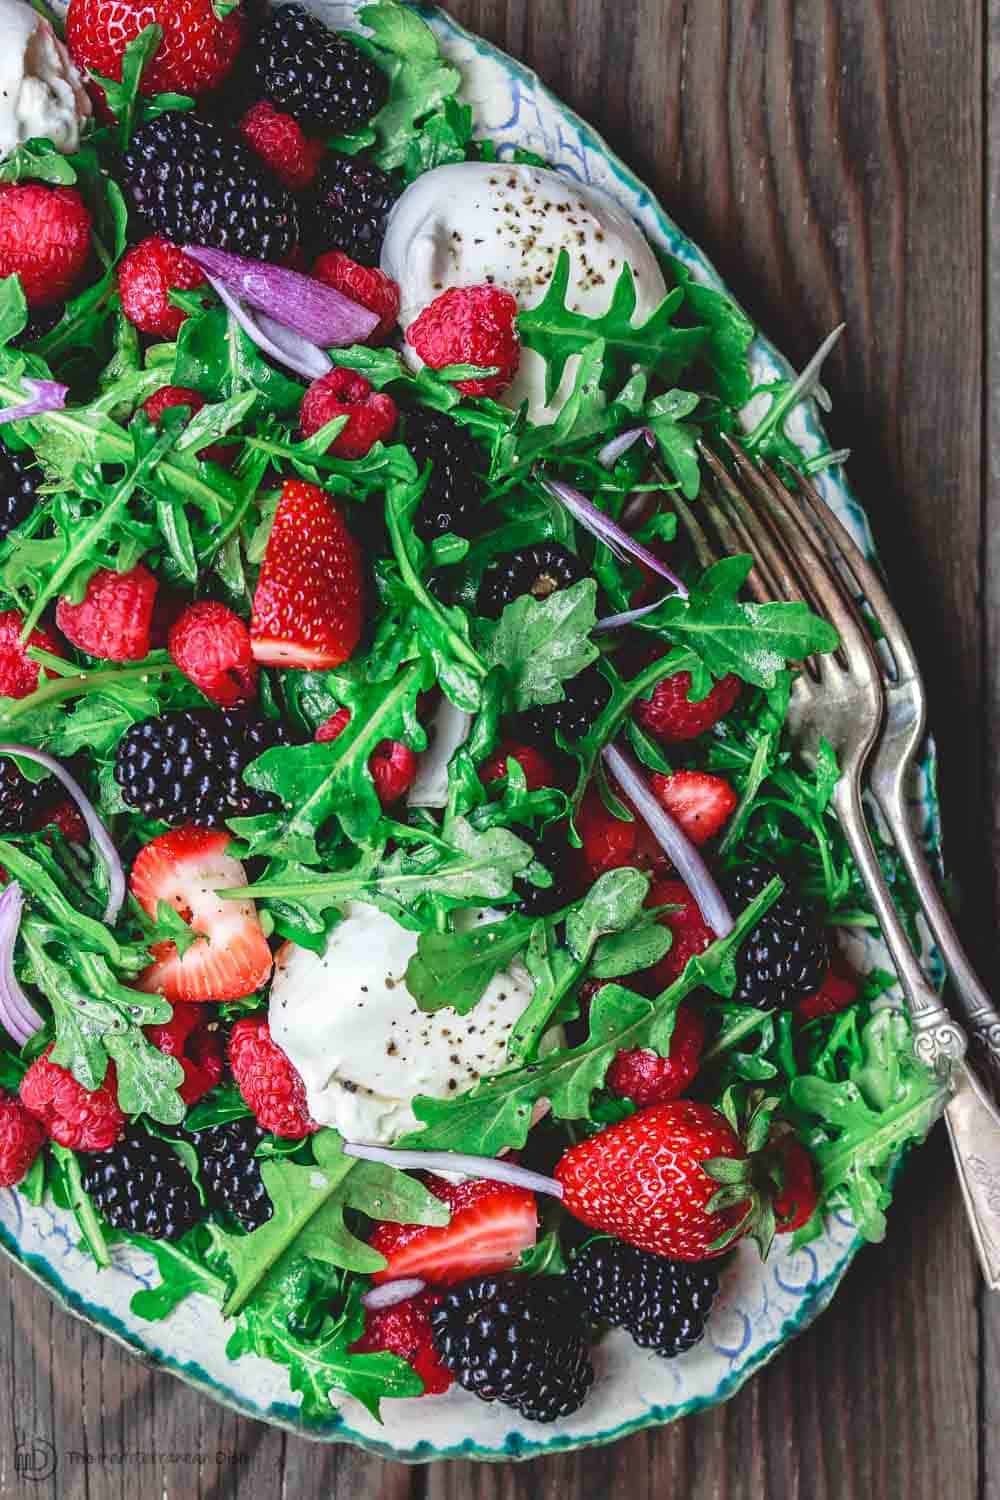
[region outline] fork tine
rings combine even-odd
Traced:
[[[790,556],[795,559],[795,571],[841,637],[842,649],[850,667],[860,672],[881,674],[868,634],[857,621],[852,602],[826,559],[817,547],[803,519],[797,514],[793,498],[781,482],[766,465],[754,466],[742,451],[726,437],[738,471],[748,487],[763,503]]]
[[[791,570],[781,549],[746,499],[718,457],[707,445],[700,444],[700,450],[714,477],[721,504],[725,507],[728,521],[716,511],[711,512],[731,551],[748,551],[755,559],[755,570],[765,587],[752,589],[760,603],[783,597],[805,602],[798,580]],[[727,533],[735,538],[728,542]]]
[[[678,491],[671,496],[671,503],[692,544],[693,549],[701,567],[706,570],[718,560],[718,555],[711,546],[704,530],[691,509]]]

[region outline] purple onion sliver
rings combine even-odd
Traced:
[[[25,378],[23,384],[31,394],[30,399],[16,405],[0,409],[0,425],[61,409],[65,407],[69,386],[53,381]]]
[[[56,758],[44,752],[18,744],[0,743],[0,754],[20,756],[44,767],[61,783],[78,807],[83,817],[94,845],[106,868],[108,879],[108,896],[104,920],[111,924],[117,917],[125,900],[126,882],[124,869],[116,848],[106,827],[80,785]]]
[[[300,373],[309,372],[309,379],[318,378],[334,367],[327,353],[278,321],[262,312],[257,312],[252,315],[260,332],[279,350],[286,361],[295,361]]]
[[[253,343],[273,359],[311,381],[331,369],[333,364],[320,348],[288,330],[287,343],[282,347],[262,330],[255,318],[218,278],[206,273],[207,279],[223,303]]]
[[[577,522],[604,544],[622,561],[635,560],[672,583],[676,592],[684,598],[689,594],[687,588],[672,570],[642,544],[634,539],[627,531],[577,490],[561,481],[542,479],[543,486],[563,504]]]
[[[655,445],[655,436],[649,427],[639,426],[619,434],[602,447],[597,456],[599,464],[610,470],[615,464],[640,438],[644,438],[649,446]]]
[[[346,347],[367,339],[378,325],[379,315],[316,278],[263,261],[249,259],[206,246],[185,246],[184,251],[211,277],[221,281],[243,302],[320,347]]]
[[[369,1290],[360,1299],[363,1306],[372,1311],[386,1309],[417,1295],[424,1290],[427,1284],[425,1280],[418,1278],[405,1278],[384,1283]]]
[[[599,619],[594,626],[593,633],[604,632],[622,628],[631,624],[658,609],[665,600],[661,599],[650,604]],[[672,597],[668,595],[663,598]]]
[[[706,923],[719,938],[725,937],[733,928],[734,922],[724,898],[701,855],[673,817],[658,802],[633,758],[613,745],[607,745],[602,752],[605,763],[627,797],[644,820],[690,890]]]
[[[0,1022],[18,1046],[22,1046],[44,1023],[27,999],[14,973],[13,955],[23,907],[23,892],[18,882],[12,880],[0,895]]]
[[[511,1163],[493,1158],[440,1151],[424,1151],[366,1145],[344,1142],[343,1153],[360,1159],[375,1161],[404,1170],[424,1169],[433,1172],[453,1172],[472,1177],[486,1178],[561,1198],[563,1194],[562,1185],[553,1179]]]

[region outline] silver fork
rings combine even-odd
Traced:
[[[752,464],[734,444],[728,445],[737,479],[708,447],[701,451],[715,479],[714,492],[704,491],[699,507],[725,551],[750,553],[755,562],[748,584],[759,600],[802,600],[836,627],[842,644],[836,653],[812,658],[795,677],[790,708],[791,731],[806,762],[814,761],[821,739],[830,742],[842,771],[831,800],[869,894],[911,1014],[915,1051],[950,1087],[945,1113],[952,1150],[983,1274],[991,1289],[1000,1289],[1000,1116],[966,1060],[966,1037],[925,976],[894,905],[869,834],[862,801],[862,777],[878,743],[872,767],[879,786],[872,785],[894,833],[905,817],[901,786],[924,720],[919,697],[907,708],[904,694],[894,695],[855,602],[824,554],[824,543],[839,543],[837,531],[818,528],[826,507],[817,493],[807,497],[808,513],[766,466]],[[873,615],[913,679],[920,683],[911,651],[891,606],[883,618],[884,589],[862,590]],[[674,503],[704,566],[716,558],[707,534],[692,510],[675,496]],[[918,896],[933,886],[912,834],[905,831],[899,847],[905,861],[920,873]],[[977,1016],[988,998],[977,984]],[[931,928],[954,936],[954,929],[939,922]],[[843,559],[857,567],[857,549]]]

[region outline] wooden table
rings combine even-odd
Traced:
[[[713,258],[760,323],[798,363],[843,319],[848,331],[829,370],[835,442],[853,448],[852,476],[868,506],[897,598],[916,638],[932,686],[950,864],[963,887],[962,928],[987,973],[998,910],[990,857],[1000,760],[1000,462],[1000,398],[983,389],[984,346],[1000,355],[1000,257],[986,298],[984,248],[1000,193],[1000,163],[989,156],[986,112],[1000,81],[1000,0],[939,0],[451,0],[454,15],[525,61],[607,135]],[[830,1311],[726,1407],[611,1448],[513,1466],[450,1465],[415,1469],[309,1443],[233,1415],[138,1362],[54,1308],[44,1293],[4,1263],[0,1273],[11,1311],[0,1323],[0,1349],[9,1395],[0,1444],[1,1493],[92,1500],[158,1496],[377,1500],[656,1497],[792,1500],[998,1500],[1000,1490],[1000,1298],[983,1296],[940,1136],[911,1164],[892,1212],[887,1244],[862,1253]],[[27,1482],[16,1470],[17,1443],[39,1437],[54,1445],[59,1463],[52,1478]]]

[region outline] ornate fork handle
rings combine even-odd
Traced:
[[[966,1037],[925,977],[894,906],[869,835],[856,779],[842,776],[834,792],[832,801],[874,906],[911,1015],[916,1056],[951,1086],[951,1095],[944,1110],[952,1152],[984,1276],[991,1289],[1000,1290],[1000,1117],[965,1060]]]

